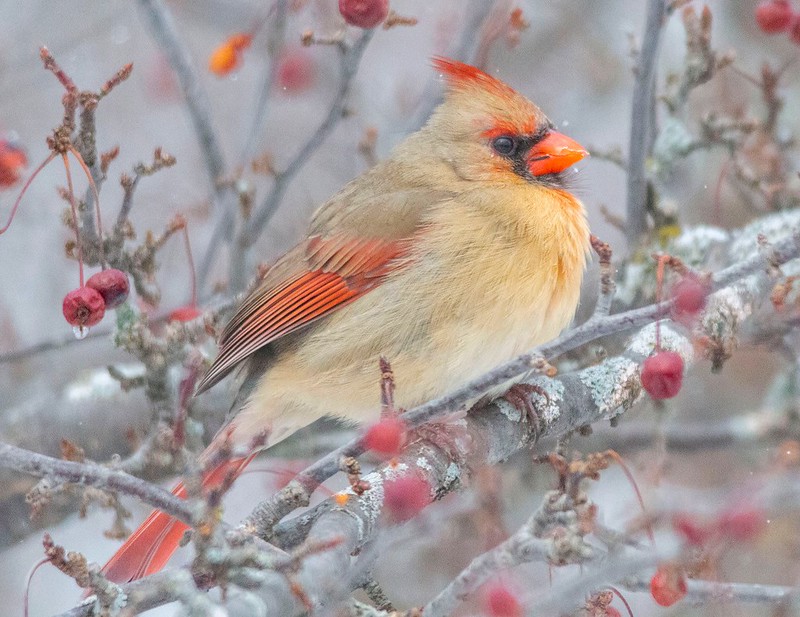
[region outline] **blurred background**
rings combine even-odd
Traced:
[[[392,10],[419,23],[376,31],[355,77],[344,118],[295,176],[254,253],[259,262],[270,262],[295,242],[314,208],[369,165],[371,153],[358,145],[374,136],[374,155],[381,158],[423,118],[439,88],[429,59],[472,39],[488,70],[536,102],[562,131],[600,154],[627,148],[633,75],[631,51],[644,26],[644,3],[637,0],[496,1],[486,20],[504,24],[517,7],[529,25],[514,37],[503,31],[492,44],[478,50],[481,31],[469,31],[467,19],[477,4],[462,0],[392,0]],[[177,164],[139,182],[131,219],[138,234],[162,230],[175,213],[185,214],[196,261],[206,253],[214,226],[213,193],[202,150],[169,63],[153,39],[141,3],[123,0],[52,2],[0,2],[0,137],[26,150],[30,171],[49,154],[44,139],[61,120],[62,85],[41,66],[38,48],[45,44],[80,88],[96,90],[122,65],[133,62],[133,75],[103,100],[96,115],[99,150],[120,147],[100,196],[104,216],[112,222],[123,198],[118,178],[160,147],[177,158]],[[132,361],[110,342],[110,322],[97,327],[109,333],[66,345],[71,333],[61,314],[61,298],[78,284],[77,265],[63,254],[70,232],[60,221],[65,205],[56,190],[65,183],[63,166],[56,161],[45,169],[27,191],[13,226],[0,239],[0,438],[44,453],[57,454],[59,438],[72,439],[100,461],[129,448],[127,432],[144,429],[151,415],[141,392],[123,393],[102,367]],[[269,5],[247,0],[172,0],[166,3],[208,95],[212,122],[232,178],[261,201],[272,179],[238,162],[251,130],[259,88],[271,63],[265,29],[259,30],[239,69],[218,77],[207,70],[209,54],[228,37],[269,19]],[[287,19],[285,52],[293,64],[272,87],[266,123],[256,151],[281,170],[320,124],[337,92],[339,77],[336,49],[325,45],[300,46],[301,34],[309,29],[322,38],[343,28],[334,0],[294,0]],[[401,608],[425,602],[485,546],[481,533],[469,534],[476,495],[468,491],[439,503],[404,529],[377,576]],[[678,493],[683,500],[713,499],[747,483],[774,456],[774,443],[737,451],[723,449],[675,456],[645,446],[626,451],[647,500]],[[721,377],[699,366],[668,411],[670,423],[723,417],[762,407],[770,383],[786,361],[770,351],[751,346],[734,357]],[[755,210],[740,193],[718,186],[725,153],[701,152],[678,164],[663,189],[684,224],[711,222],[731,229],[750,221]],[[6,614],[20,614],[26,570],[41,558],[39,522],[31,523],[23,497],[32,480],[4,475],[0,498],[0,593]],[[767,37],[754,22],[755,1],[711,1],[714,46],[720,51],[735,50],[737,68],[756,75],[765,61],[777,67],[796,59],[800,48],[786,37]],[[757,546],[733,550],[716,575],[721,579],[791,585],[800,573],[800,547],[784,538],[797,536],[796,521],[778,520]],[[611,243],[620,259],[629,249],[623,235],[600,210],[624,217],[625,173],[598,155],[578,164],[573,186],[586,204],[594,233]],[[522,455],[492,475],[507,529],[513,530],[526,519],[554,478],[550,469],[531,467],[529,455]],[[730,113],[759,108],[758,91],[731,70],[691,93],[688,124],[712,109]],[[88,519],[53,517],[49,528],[58,542],[102,563],[117,543],[98,536],[110,524],[111,513],[91,510]],[[161,253],[158,275],[164,311],[186,304],[190,297],[190,271],[181,240],[174,237]],[[66,610],[79,595],[74,583],[51,568],[43,568],[33,580],[30,615],[39,616]],[[636,507],[631,488],[617,471],[609,471],[592,490],[606,524],[627,520]],[[275,484],[274,474],[248,474],[231,494],[230,520],[238,520],[253,504],[252,495]],[[665,29],[658,79],[683,66],[685,32],[675,17]],[[798,129],[800,62],[787,67],[781,91],[787,102],[780,129],[788,136]],[[201,292],[224,291],[228,275],[226,252],[218,252]],[[547,590],[548,569],[536,564],[514,573],[523,590]],[[672,614],[767,615],[769,609],[726,607],[682,608]],[[663,613],[646,594],[627,594],[638,617]],[[651,424],[660,412],[643,402],[623,420]],[[609,430],[572,445],[589,452],[610,443]],[[0,223],[5,221],[20,184],[0,192]],[[213,392],[204,405],[226,409],[227,392]],[[588,277],[584,310],[591,309],[595,282]],[[23,354],[24,349],[52,342],[55,349]],[[86,190],[86,179],[76,171],[78,192]],[[147,510],[131,503],[137,521]],[[244,278],[255,275],[255,260]],[[267,459],[261,467],[278,468]]]

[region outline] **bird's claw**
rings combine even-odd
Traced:
[[[520,422],[525,418],[538,436],[540,429],[540,418],[533,404],[530,399],[530,394],[535,393],[543,397],[549,406],[550,400],[547,391],[542,387],[537,385],[524,383],[519,383],[511,386],[507,392],[501,397],[505,400],[521,413]]]

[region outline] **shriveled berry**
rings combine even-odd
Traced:
[[[222,76],[226,75],[238,67],[240,63],[240,56],[236,49],[227,43],[223,43],[213,51],[209,59],[208,65],[209,71],[218,76]]]
[[[62,308],[63,314],[69,324],[81,328],[92,326],[100,322],[104,316],[105,310],[105,303],[101,294],[94,289],[84,286],[69,292],[63,299]]]
[[[234,49],[238,51],[242,51],[250,47],[252,41],[252,37],[250,34],[242,33],[236,33],[227,39],[227,43]]]
[[[405,442],[406,436],[406,424],[401,419],[390,417],[384,419],[368,428],[364,436],[363,441],[364,445],[369,449],[379,453],[392,456],[400,453]]]
[[[681,388],[683,375],[684,363],[680,354],[670,351],[660,351],[644,360],[640,374],[642,386],[653,399],[659,400],[671,398],[677,395]]]
[[[687,595],[687,585],[685,577],[682,571],[677,565],[671,564],[666,564],[659,567],[651,580],[650,586],[651,594],[658,605],[666,607],[671,606]]]
[[[488,584],[483,594],[484,614],[490,617],[521,617],[524,613],[523,608],[517,593],[506,584],[502,582],[496,582]]]
[[[366,29],[373,28],[379,24],[387,17],[389,10],[389,5],[388,0],[339,0],[339,9],[341,14],[347,23],[354,26]]]
[[[774,34],[782,32],[788,29],[793,16],[793,12],[789,0],[767,0],[759,4],[756,9],[755,16],[758,27],[764,32],[768,34]]]
[[[426,506],[431,501],[431,489],[428,483],[423,479],[413,475],[409,475],[387,481],[384,485],[384,509],[395,522],[403,522],[412,518]]]
[[[104,300],[106,309],[112,309],[117,307],[124,303],[128,296],[130,288],[127,275],[123,272],[117,269],[110,268],[94,274],[86,282],[87,287],[94,289],[100,293]]]
[[[306,91],[313,85],[316,75],[316,69],[312,55],[308,50],[299,47],[285,52],[280,57],[277,69],[277,82],[281,89],[288,94],[299,94]]]
[[[694,276],[686,276],[676,283],[671,290],[671,294],[674,300],[672,307],[672,316],[674,320],[685,324],[689,324],[695,319],[705,306],[709,288]]]
[[[210,71],[219,76],[224,76],[236,69],[241,65],[243,51],[248,48],[252,41],[252,36],[244,33],[237,33],[231,36],[214,50],[209,58],[208,66]]]
[[[193,320],[201,315],[201,311],[194,305],[184,305],[186,306],[179,307],[170,312],[168,319],[170,321],[188,322]]]

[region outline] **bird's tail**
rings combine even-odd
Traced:
[[[177,549],[184,533],[189,528],[186,524],[163,512],[155,510],[126,541],[103,567],[102,571],[109,580],[118,583],[129,582],[159,571]],[[255,352],[244,366],[243,375],[238,394],[229,412],[227,420],[200,458],[201,461],[208,461],[222,442],[232,442],[241,446],[245,443],[252,451],[249,455],[227,460],[206,473],[203,479],[203,488],[207,490],[239,476],[260,450],[266,446],[266,433],[256,431],[234,431],[237,423],[233,418],[246,404],[273,355],[269,347]],[[171,492],[183,500],[187,495],[182,481]],[[270,436],[270,446],[289,434],[283,431],[283,437],[276,440]]]
[[[167,562],[178,547],[184,532],[189,528],[186,524],[159,510],[154,510],[140,526],[117,551],[103,567],[102,572],[110,580],[120,584],[132,581],[159,571]],[[203,489],[218,487],[222,482],[239,476],[256,455],[256,451],[248,456],[227,460],[206,474],[203,479]],[[181,499],[186,499],[186,490],[182,481],[171,492]]]

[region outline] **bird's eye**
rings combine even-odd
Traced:
[[[501,136],[494,139],[491,144],[493,149],[499,154],[503,156],[508,156],[513,155],[517,148],[517,144],[516,140],[508,136]]]

